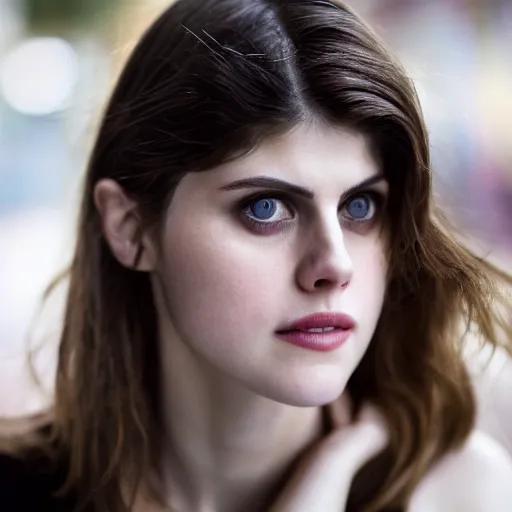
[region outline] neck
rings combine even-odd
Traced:
[[[252,392],[232,379],[220,374],[181,343],[168,338],[168,342],[162,344],[162,385],[163,417],[167,446],[162,468],[165,480],[170,487],[169,493],[178,510],[212,511],[223,510],[261,510],[290,470],[299,455],[323,433],[322,417],[320,408],[299,408],[279,403]]]

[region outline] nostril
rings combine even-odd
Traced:
[[[333,287],[334,283],[331,281],[327,279],[320,279],[315,282],[314,287],[315,288]],[[347,281],[342,284],[341,283],[341,288],[346,288],[348,284],[348,281]]]

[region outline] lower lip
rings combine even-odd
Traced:
[[[294,331],[278,332],[277,336],[287,342],[300,347],[321,352],[326,352],[335,350],[343,345],[349,337],[353,329],[336,329],[332,331],[321,333],[316,332]]]

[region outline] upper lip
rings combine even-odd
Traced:
[[[341,313],[327,312],[320,313],[316,313],[303,317],[284,327],[278,330],[278,332],[296,330],[306,330],[316,328],[336,327],[348,330],[354,328],[355,322],[350,316]]]

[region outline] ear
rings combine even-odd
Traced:
[[[140,217],[137,203],[127,195],[123,188],[116,181],[109,179],[103,179],[98,182],[94,189],[94,201],[100,217],[104,236],[115,258],[125,267],[140,271],[152,271],[156,264],[156,251],[150,236],[145,231]]]

